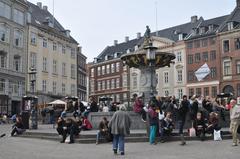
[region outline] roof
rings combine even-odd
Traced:
[[[71,37],[67,37],[65,33],[63,32],[66,30],[53,16],[48,10],[41,9],[36,5],[30,2],[28,2],[29,10],[31,14],[31,24],[39,28],[46,29],[53,29],[51,30],[58,34],[65,37],[65,38],[69,38],[69,39],[75,43],[77,43],[77,41],[73,38],[70,36]],[[54,24],[54,26],[52,27],[49,26],[45,24],[44,24],[48,18],[50,22]]]

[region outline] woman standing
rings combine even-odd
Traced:
[[[131,121],[130,117],[126,111],[126,107],[123,105],[121,105],[119,111],[115,112],[112,118],[109,123],[109,127],[111,130],[112,135],[113,133],[113,148],[114,154],[118,154],[117,153],[119,147],[120,154],[123,155],[125,154],[124,145],[125,141],[124,140],[125,136],[130,134],[130,131]]]

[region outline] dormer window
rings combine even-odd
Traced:
[[[105,57],[105,60],[108,60],[109,58],[109,56],[107,54]]]
[[[120,54],[120,52],[116,52],[115,54],[114,52],[114,58],[118,58],[118,57]]]
[[[210,32],[212,32],[214,30],[214,26],[213,25],[209,25],[208,27]]]
[[[178,40],[181,41],[183,40],[183,34],[181,33],[182,34],[178,34]]]
[[[229,22],[227,23],[228,31],[235,29],[234,28],[234,23],[233,22]]]
[[[206,32],[206,28],[205,27],[201,27],[200,30],[200,34],[204,34]]]
[[[131,51],[131,49],[127,49],[127,51],[125,52],[130,53]]]

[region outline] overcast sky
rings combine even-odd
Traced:
[[[129,36],[131,40],[136,37],[137,32],[145,33],[145,25],[149,25],[152,31],[153,31],[189,22],[191,16],[196,15],[201,16],[205,19],[207,19],[228,14],[233,10],[236,4],[236,0],[161,0],[55,0],[54,2],[55,18],[62,24],[65,29],[71,29],[71,35],[79,42],[83,49],[83,53],[87,56],[89,62],[94,60],[92,59],[102,52],[106,46],[113,45],[113,40],[118,40],[120,43],[124,41],[125,36]],[[39,1],[48,6],[50,12],[53,13],[53,0],[28,0],[35,4]],[[156,7],[157,9],[157,25],[156,27]]]

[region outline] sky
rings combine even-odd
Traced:
[[[205,19],[209,19],[228,14],[232,12],[236,5],[236,0],[162,0],[27,0],[33,3],[41,2],[45,5],[47,5],[50,12],[53,13],[53,7],[54,9],[54,17],[62,24],[65,29],[71,30],[71,36],[78,41],[80,46],[82,46],[83,54],[87,56],[87,61],[90,62],[96,57],[108,46],[113,45],[113,41],[116,40],[120,43],[124,42],[125,37],[129,35],[130,40],[136,38],[136,33],[140,32],[144,34],[146,25],[149,25],[152,31],[160,30],[166,28],[190,22],[190,17],[194,15],[201,16]]]

